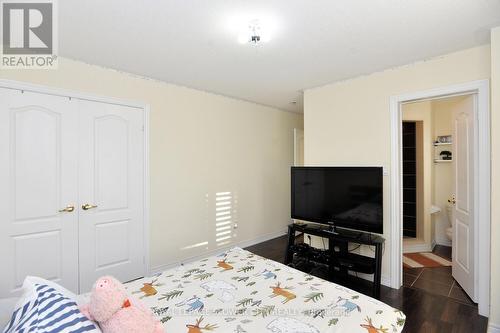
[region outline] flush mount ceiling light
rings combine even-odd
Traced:
[[[255,45],[259,44],[262,42],[268,42],[270,39],[270,35],[269,30],[266,26],[262,21],[257,19],[252,19],[254,20],[249,21],[247,25],[242,28],[239,34],[238,39],[239,43],[244,44],[249,43]]]

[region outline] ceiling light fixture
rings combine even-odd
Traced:
[[[238,37],[238,41],[242,44],[250,43],[251,44],[256,45],[262,42],[267,42],[271,39],[268,33],[265,29],[261,21],[256,18],[248,23],[247,27],[244,28],[240,33]]]

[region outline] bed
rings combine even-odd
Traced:
[[[267,332],[282,333],[358,332],[379,333],[401,332],[405,323],[405,315],[400,311],[377,300],[341,286],[301,272],[271,260],[266,259],[240,248],[234,248],[221,255],[211,257],[174,268],[150,278],[145,278],[125,284],[129,293],[141,299],[163,323],[166,332],[187,333],[215,332],[220,333],[263,333]]]

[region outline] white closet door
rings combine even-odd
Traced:
[[[77,168],[77,116],[76,101],[71,101],[67,98],[0,88],[0,265],[1,269],[0,286],[0,297],[9,297],[18,293],[26,275],[36,275],[56,282],[75,292],[78,291],[78,251]],[[63,211],[68,206],[75,206],[74,211],[70,208]]]
[[[80,226],[79,254],[80,262],[80,292],[88,291],[97,278],[104,275],[112,275],[124,282],[145,275],[144,226],[144,152],[143,109],[88,101],[79,101],[80,146],[79,169]]]

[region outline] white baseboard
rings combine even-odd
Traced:
[[[440,245],[447,246],[451,247],[452,243],[451,242],[448,238],[436,238],[436,244]]]
[[[266,234],[253,239],[248,240],[244,241],[242,241],[227,247],[230,248],[235,247],[235,246],[243,248],[255,245],[275,238],[280,237],[287,234],[288,233],[288,229],[286,228],[279,231]],[[284,253],[286,249],[283,249]]]
[[[234,247],[239,247],[244,248],[279,237],[287,234],[287,229],[283,229],[276,232],[269,233],[249,240],[241,241],[229,244],[226,246],[211,250],[203,252],[202,254],[194,256],[181,259],[177,261],[157,266],[151,268],[149,275],[157,274],[180,265],[203,259],[207,257],[220,254]],[[285,249],[282,250],[285,252]]]
[[[404,244],[403,247],[403,253],[408,253],[427,252],[432,252],[432,245],[427,243],[421,243],[419,244]]]
[[[403,253],[429,252],[432,252],[435,246],[437,245],[450,246],[451,248],[451,243],[452,242],[447,239],[437,238],[431,242],[431,244],[424,243],[408,244],[403,244]]]
[[[391,280],[389,276],[382,275],[381,278],[381,284],[387,287],[393,288],[391,286]]]
[[[489,322],[487,332],[490,333],[500,333],[500,324],[493,323]]]

